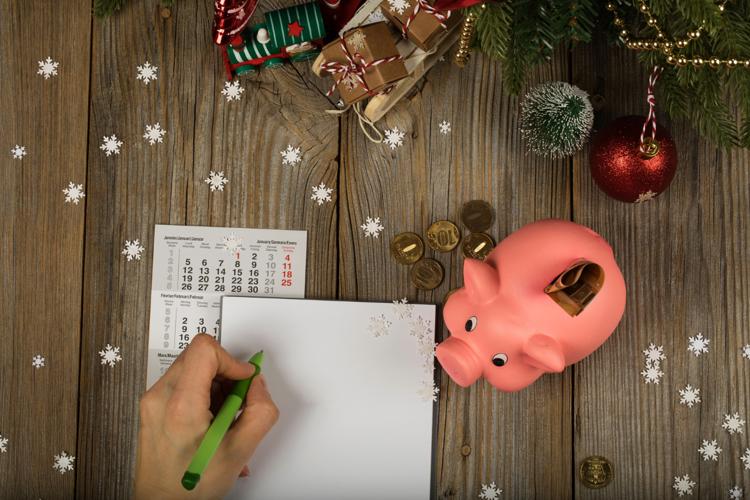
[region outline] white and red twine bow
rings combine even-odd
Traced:
[[[346,59],[346,63],[331,61],[324,62],[321,66],[321,69],[329,73],[334,80],[334,83],[326,95],[330,96],[341,82],[347,80],[351,75],[368,94],[372,95],[372,91],[367,84],[364,77],[367,69],[386,63],[396,61],[401,59],[400,55],[391,56],[367,62],[362,55],[357,52],[352,55],[348,50],[344,38],[340,38],[341,49]]]
[[[651,152],[645,142],[646,132],[650,123],[651,126],[651,137],[650,144],[656,144],[656,138],[657,125],[656,120],[656,102],[654,92],[655,85],[661,73],[662,68],[658,66],[655,66],[650,76],[647,91],[647,101],[649,105],[649,112],[646,120],[644,123],[640,137],[640,144],[639,149],[642,154],[649,155]]]
[[[417,0],[412,12],[405,22],[402,26],[402,35],[405,37],[412,22],[420,11],[424,11],[434,16],[440,24],[441,27],[445,29],[446,25],[445,23],[450,16],[450,11],[447,12],[436,9],[425,0]]]

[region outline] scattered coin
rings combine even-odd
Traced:
[[[417,288],[424,290],[430,290],[434,289],[440,285],[444,276],[444,271],[442,265],[438,262],[436,260],[427,258],[419,261],[412,267],[410,275],[413,283]]]
[[[601,456],[589,456],[582,461],[579,468],[579,479],[587,488],[598,489],[607,486],[613,478],[614,473],[612,465],[607,459]]]
[[[427,240],[429,245],[435,250],[442,252],[449,252],[455,248],[460,241],[460,234],[456,225],[449,221],[445,220],[439,220],[430,225],[427,231]]]
[[[463,204],[461,219],[463,223],[471,232],[476,233],[483,232],[490,228],[494,218],[492,206],[487,202],[483,200],[472,200]]]
[[[396,235],[391,241],[390,246],[391,253],[396,261],[401,264],[408,265],[413,264],[422,258],[424,251],[424,245],[420,236],[412,232],[405,232]]]
[[[483,260],[490,252],[494,247],[494,243],[491,237],[485,233],[472,233],[464,238],[462,245],[462,250],[465,257]]]

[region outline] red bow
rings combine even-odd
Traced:
[[[396,55],[367,62],[361,54],[357,53],[353,55],[349,53],[344,38],[340,38],[341,49],[347,61],[346,63],[331,61],[324,62],[321,66],[322,69],[330,74],[334,80],[334,83],[326,95],[330,96],[339,84],[350,78],[355,79],[369,95],[373,95],[364,78],[367,69],[385,63],[396,61],[401,59],[400,55]]]

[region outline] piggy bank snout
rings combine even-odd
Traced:
[[[443,368],[454,381],[459,385],[463,387],[468,387],[479,379],[482,374],[482,366],[480,360],[466,342],[455,337],[451,336],[436,347],[436,357]]]

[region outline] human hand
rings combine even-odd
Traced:
[[[211,411],[211,395],[218,379],[239,380],[249,378],[254,372],[253,365],[233,358],[210,336],[201,334],[196,336],[162,377],[142,397],[140,403],[140,423],[135,485],[135,497],[139,499],[170,498],[189,498],[193,499],[220,498],[228,493],[237,478],[248,474],[247,463],[257,446],[278,419],[278,410],[271,398],[262,374],[255,378],[245,399],[245,408],[225,436],[195,489],[189,492],[182,487],[181,479],[213,418]]]

